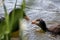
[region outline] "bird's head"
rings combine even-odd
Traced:
[[[40,25],[40,21],[43,19],[35,19],[37,20],[33,20],[32,23],[33,24],[35,24],[39,26]]]
[[[47,30],[45,21],[41,19],[36,19],[38,20],[34,20],[33,19],[32,24],[36,24],[38,26],[43,30],[46,31]]]

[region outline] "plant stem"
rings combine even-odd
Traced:
[[[19,24],[20,28],[19,26],[19,32],[20,40],[22,40],[22,34],[21,23],[21,19],[19,20]]]
[[[5,34],[4,37],[5,38],[1,40],[11,40],[10,34]]]
[[[8,34],[6,34],[6,40],[9,40]]]

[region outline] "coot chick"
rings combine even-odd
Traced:
[[[45,22],[45,21],[41,19],[37,19],[37,20],[32,21],[32,24],[35,24],[39,26],[42,30],[46,32],[47,31],[51,32],[55,34],[60,34],[60,24],[54,24],[54,25],[49,27],[48,29]]]

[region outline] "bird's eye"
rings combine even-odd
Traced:
[[[36,21],[40,21],[38,18]]]

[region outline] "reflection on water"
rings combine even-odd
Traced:
[[[39,1],[35,0],[28,0],[30,1],[26,0],[27,2],[26,3],[27,7],[26,5],[26,10],[25,10],[27,15],[29,16],[31,20],[38,19],[36,18],[41,18],[46,21],[47,26],[48,26],[53,23],[60,23],[60,4],[59,6],[60,2],[59,0],[37,0]],[[23,33],[27,33],[28,40],[49,40],[47,39],[52,40],[59,40],[60,37],[59,36],[56,38],[52,38],[48,37],[49,33],[44,34],[42,35],[39,33],[38,33],[34,31],[40,27],[35,26],[37,25],[32,25],[31,22],[29,26],[27,29],[31,29],[26,31],[26,32]],[[5,0],[6,7],[7,7],[9,13],[14,7],[14,5],[16,0]],[[4,15],[3,6],[0,6],[0,17]],[[22,5],[21,4],[21,2],[23,1],[19,0],[18,0],[17,5]],[[18,7],[20,6],[16,6]]]

